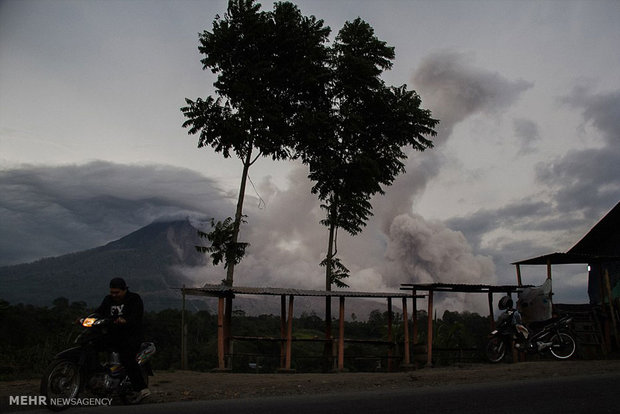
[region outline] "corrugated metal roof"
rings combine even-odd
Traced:
[[[603,217],[578,243],[565,253],[553,253],[518,261],[511,264],[515,265],[534,265],[557,264],[581,264],[607,262],[615,262],[620,261],[620,201],[616,206]]]
[[[445,283],[428,283],[424,284],[401,284],[401,290],[414,290],[412,289],[428,291],[463,292],[477,292],[481,293],[490,292],[514,292],[528,287],[532,287],[532,285],[526,285],[522,286],[514,285],[499,285],[477,284],[467,284]]]
[[[411,294],[400,292],[367,292],[345,291],[332,291],[310,290],[287,288],[257,287],[248,287],[217,285],[206,284],[205,286],[194,288],[182,288],[187,295],[204,296],[213,296],[217,297],[241,294],[246,295],[303,296],[326,297],[353,297],[368,298],[411,297]]]

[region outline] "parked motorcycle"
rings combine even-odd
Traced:
[[[46,404],[49,409],[57,411],[67,408],[72,399],[76,399],[81,392],[88,391],[98,397],[119,397],[123,403],[127,404],[133,391],[126,369],[121,365],[118,352],[106,352],[107,356],[105,363],[100,361],[100,353],[102,349],[102,345],[112,320],[92,315],[79,321],[84,329],[75,340],[76,346],[63,351],[58,354],[48,367],[41,381],[40,391],[41,395],[46,397]],[[153,375],[150,361],[156,351],[155,345],[151,342],[143,342],[136,357],[146,384],[148,385],[148,377]]]
[[[571,332],[571,326],[572,318],[567,316],[555,318],[540,322],[536,322],[530,325],[529,329],[523,325],[518,311],[514,309],[512,300],[508,295],[500,299],[499,308],[504,311],[498,319],[496,330],[491,332],[486,349],[486,355],[490,362],[496,363],[502,361],[513,343],[517,350],[533,354],[537,353],[544,355],[548,352],[556,358],[560,360],[568,359],[574,355],[576,348],[576,343]]]

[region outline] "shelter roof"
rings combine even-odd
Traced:
[[[570,249],[567,253],[572,254],[582,254],[596,256],[620,256],[620,201],[617,205],[593,227],[577,244]]]
[[[602,256],[583,254],[559,253],[554,253],[527,259],[512,263],[515,265],[544,265],[548,263],[551,264],[585,264],[603,262],[620,261],[620,256]]]
[[[334,291],[308,290],[288,288],[256,287],[246,287],[205,284],[204,286],[195,288],[184,288],[182,289],[186,294],[196,296],[207,296],[218,297],[233,296],[238,294],[247,295],[297,296],[320,297],[348,297],[371,298],[378,298],[411,297],[411,295],[403,292],[368,292],[346,291]]]
[[[533,287],[530,285],[525,286],[511,285],[498,285],[476,284],[466,284],[444,283],[426,283],[424,284],[401,284],[401,290],[417,290],[432,291],[455,292],[468,292],[477,293],[500,292],[506,292],[504,293],[520,291],[528,287]]]
[[[515,262],[511,264],[518,265],[531,265],[558,264],[583,264],[601,262],[620,261],[620,202],[610,211],[575,245],[565,253],[561,253],[557,252]]]

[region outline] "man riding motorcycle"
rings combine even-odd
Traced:
[[[144,309],[141,297],[136,293],[130,292],[123,278],[112,278],[109,285],[110,293],[103,300],[96,312],[100,317],[113,319],[105,345],[108,349],[118,352],[121,364],[125,367],[135,393],[129,402],[138,403],[152,394],[145,383],[135,356],[140,350],[143,335],[142,322]]]

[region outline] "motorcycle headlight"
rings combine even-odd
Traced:
[[[82,322],[82,326],[87,327],[92,327],[95,323],[98,320],[95,318],[85,318]]]

